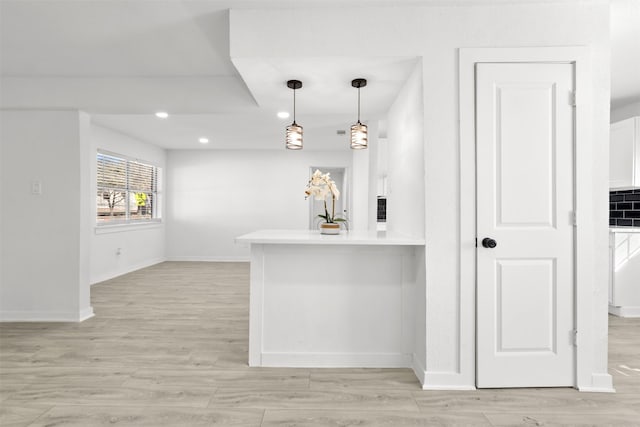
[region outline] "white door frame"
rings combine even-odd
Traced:
[[[575,239],[575,324],[578,332],[576,354],[576,388],[582,391],[612,391],[609,375],[597,375],[592,372],[595,342],[593,331],[595,282],[590,268],[595,259],[595,236],[593,191],[590,166],[594,164],[591,119],[593,110],[591,88],[592,74],[589,51],[587,47],[519,47],[515,48],[460,48],[459,55],[460,154],[460,314],[460,374],[471,383],[475,384],[476,340],[476,197],[475,98],[475,64],[485,62],[544,62],[573,63],[575,67],[575,83],[577,98],[575,117],[575,205],[577,220]]]

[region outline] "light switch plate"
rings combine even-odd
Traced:
[[[34,195],[41,195],[42,193],[42,185],[41,181],[32,181],[31,186],[31,194]]]

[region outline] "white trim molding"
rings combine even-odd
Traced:
[[[426,375],[426,370],[420,359],[415,352],[412,355],[412,360],[411,367],[414,373],[418,379],[421,385],[424,387]]]
[[[191,262],[250,262],[250,256],[245,257],[229,256],[169,256],[165,261]]]
[[[615,306],[609,305],[609,310],[608,308],[609,313],[619,317],[640,318],[640,307],[636,306]]]
[[[277,353],[263,352],[261,355],[261,367],[300,367],[319,368],[323,367],[358,368],[406,368],[410,366],[411,362],[411,355],[406,354],[380,353]]]
[[[579,385],[578,390],[582,392],[600,392],[611,393],[615,392],[612,380],[612,376],[608,374],[593,374],[591,378],[591,385]]]
[[[606,341],[597,336],[593,325],[600,325],[604,313],[600,313],[598,307],[606,307],[606,300],[603,305],[601,299],[607,297],[606,290],[599,289],[603,285],[595,282],[593,267],[598,255],[595,243],[598,237],[595,213],[598,209],[594,197],[594,183],[592,171],[596,155],[593,137],[594,94],[592,90],[593,76],[590,48],[579,46],[566,47],[460,48],[459,53],[460,176],[460,242],[459,263],[460,267],[459,338],[460,353],[458,373],[468,386],[475,384],[476,271],[475,250],[476,193],[475,134],[475,64],[486,62],[546,62],[571,63],[575,65],[575,80],[577,99],[575,122],[576,151],[575,204],[577,215],[575,259],[576,265],[575,308],[576,328],[579,332],[579,341],[576,350],[576,389],[583,391],[613,391],[611,375],[597,370],[603,369],[601,361],[606,359],[607,346]],[[431,378],[427,372],[425,387],[435,386],[440,383],[441,374],[435,373]],[[450,389],[454,386],[451,380]]]
[[[467,376],[463,373],[457,372],[425,372],[425,377],[422,383],[422,390],[476,390],[475,385],[469,384]]]
[[[99,275],[96,277],[91,279],[90,284],[91,286],[126,274],[145,268],[165,262],[167,260],[164,258],[158,258],[150,260],[144,262],[131,265],[125,267],[109,273]]]
[[[43,311],[0,311],[0,322],[81,322],[94,316],[93,308],[90,307],[78,312],[65,312]]]
[[[154,219],[145,221],[124,223],[110,224],[98,225],[94,226],[94,232],[96,235],[127,232],[156,229],[164,228],[164,224],[161,219]]]

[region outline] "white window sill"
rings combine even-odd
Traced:
[[[103,225],[99,225],[95,226],[95,235],[103,234],[116,233],[134,231],[156,229],[163,228],[164,224],[160,221],[148,221],[150,222],[134,223],[121,224]]]

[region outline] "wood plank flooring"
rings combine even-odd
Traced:
[[[640,319],[610,318],[610,372],[614,375],[617,394],[580,393],[571,389],[538,389],[459,391],[423,391],[409,369],[292,369],[249,368],[246,363],[248,347],[248,263],[183,263],[167,262],[92,286],[91,297],[96,317],[79,324],[43,323],[0,323],[0,426],[271,426],[386,426],[391,427],[451,425],[472,426],[539,425],[604,426],[640,426]]]

